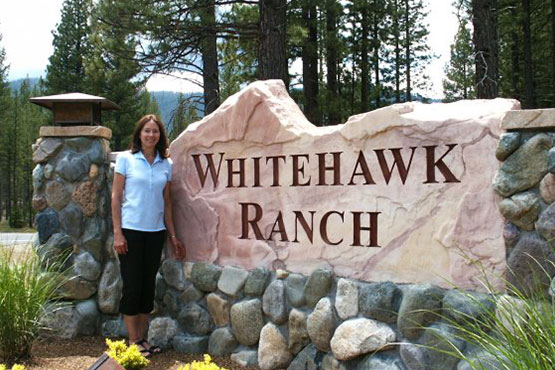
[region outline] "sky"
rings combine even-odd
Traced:
[[[49,56],[53,53],[52,40],[52,32],[60,21],[62,0],[0,0],[0,33],[2,37],[0,44],[5,50],[7,55],[7,62],[10,66],[9,75],[10,80],[21,78],[44,76]],[[433,54],[439,56],[427,67],[427,73],[432,83],[432,88],[428,96],[435,98],[442,98],[442,81],[444,66],[449,60],[450,47],[457,29],[457,20],[453,13],[453,9],[449,0],[427,0],[430,5],[428,19],[430,34],[428,38]],[[199,87],[180,79],[166,76],[155,76],[148,81],[147,88],[151,91],[167,90],[189,92],[193,90],[198,91]]]

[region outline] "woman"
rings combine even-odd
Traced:
[[[158,347],[150,345],[145,339],[148,326],[148,315],[153,308],[156,275],[159,267],[163,245],[166,238],[166,229],[176,258],[181,259],[185,258],[185,249],[182,243],[177,239],[173,221],[170,191],[172,165],[168,155],[168,142],[163,124],[155,115],[146,115],[137,122],[129,151],[121,153],[116,160],[112,191],[112,209],[114,240],[114,247],[119,257],[123,287],[119,310],[128,329],[129,343],[137,345],[144,357],[161,352]]]

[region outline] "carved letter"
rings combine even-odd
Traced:
[[[269,235],[267,239],[268,241],[272,240],[273,234],[276,233],[280,233],[281,237],[281,241],[288,241],[288,238],[286,232],[284,223],[282,213],[283,212],[279,211],[275,222]],[[276,226],[278,226],[277,230]]]
[[[260,161],[261,157],[252,157],[254,166],[253,173],[253,187],[261,187],[260,180]]]
[[[435,148],[438,146],[423,146],[426,150],[427,179],[424,183],[437,183],[435,176],[435,166],[439,169],[445,179],[444,183],[456,183],[461,182],[454,175],[443,161],[443,158],[458,144],[447,144],[448,150],[435,162]]]
[[[333,171],[334,178],[333,185],[341,185],[340,172],[340,156],[343,152],[334,152],[332,153],[317,153],[318,159],[319,175],[319,179],[317,185],[326,185],[326,171]],[[333,164],[330,166],[326,166],[326,159],[325,161],[326,154],[333,154]]]
[[[239,203],[241,206],[241,217],[242,231],[241,235],[238,239],[249,239],[249,224],[250,224],[254,232],[256,240],[264,240],[264,238],[257,223],[262,217],[263,212],[261,206],[255,203]],[[249,210],[249,206],[254,207],[255,211],[254,219],[250,219],[248,214]]]
[[[375,183],[372,177],[367,163],[364,155],[362,151],[359,151],[359,155],[349,183],[347,184],[350,185],[356,185],[354,181],[355,176],[364,176],[365,181],[365,185],[374,184],[376,184]],[[357,172],[357,168],[359,167],[359,164],[362,172]]]
[[[389,149],[393,154],[394,160],[390,169],[384,154],[384,150],[380,149],[374,150],[377,156],[380,167],[386,183],[387,185],[389,182],[394,169],[397,165],[398,172],[401,180],[404,185],[412,162],[412,161],[416,147],[411,147],[411,154],[410,159],[406,167],[402,156],[400,152],[401,148],[395,148]]]
[[[271,161],[272,159],[273,173],[273,181],[271,186],[276,187],[280,186],[279,179],[279,161],[281,158],[285,164],[287,158],[283,155],[280,156],[272,156],[266,157],[266,163],[268,163],[270,159]]]
[[[297,237],[297,233],[298,229],[297,226],[299,221],[312,245],[313,242],[314,217],[315,211],[308,211],[311,215],[311,225],[309,226],[302,212],[300,211],[294,211],[295,217],[295,238],[292,242],[299,242]]]
[[[292,160],[292,176],[293,180],[291,186],[308,186],[310,185],[311,177],[309,176],[307,181],[303,183],[299,183],[299,173],[304,176],[304,164],[299,163],[299,158],[302,157],[306,158],[306,162],[308,165],[309,159],[309,155],[307,154],[293,154],[292,156],[291,154]]]
[[[330,245],[337,245],[341,243],[342,243],[343,239],[342,239],[335,243],[331,241],[330,240],[328,236],[327,229],[327,224],[329,216],[333,214],[337,214],[337,215],[341,216],[342,223],[344,220],[344,212],[330,211],[326,213],[325,213],[321,220],[320,225],[320,233],[322,240],[326,243]]]
[[[228,159],[226,160],[227,164],[228,176],[228,183],[227,187],[230,188],[234,187],[233,184],[233,175],[239,175],[239,186],[237,187],[245,187],[245,158],[241,158],[237,159]],[[239,170],[234,170],[233,167],[233,161],[237,161],[235,160],[239,161]]]
[[[208,172],[209,171],[214,186],[214,190],[216,189],[218,182],[219,175],[222,162],[225,153],[220,153],[220,159],[217,171],[216,171],[212,157],[214,155],[211,153],[207,154],[204,154],[208,164],[206,169],[202,169],[202,165],[199,158],[201,154],[192,154],[193,159],[202,188],[204,187]]]
[[[366,212],[370,217],[370,227],[361,227],[361,218],[362,212],[351,212],[353,215],[353,242],[352,246],[362,246],[361,241],[361,231],[365,230],[370,232],[370,239],[368,247],[380,247],[378,244],[378,215],[382,212]]]

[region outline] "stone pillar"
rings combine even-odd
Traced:
[[[494,189],[502,198],[499,204],[499,209],[506,220],[504,232],[508,264],[507,281],[526,294],[545,290],[549,284],[550,279],[555,273],[555,255],[554,251],[555,241],[555,109],[539,109],[541,110],[508,111],[500,127],[507,131],[501,135],[496,153],[497,159],[502,162],[493,182]]]
[[[70,337],[81,334],[93,334],[98,330],[99,312],[110,314],[116,312],[121,288],[118,268],[112,246],[111,215],[111,176],[109,156],[110,152],[109,141],[112,130],[101,126],[52,127],[40,128],[40,136],[33,148],[33,160],[36,164],[33,173],[33,207],[37,211],[36,224],[38,231],[37,251],[40,257],[51,262],[64,262],[70,279],[62,288],[62,293],[67,299],[75,301],[73,305],[50,315],[48,325],[58,330],[57,336]],[[69,323],[68,318],[74,321]]]

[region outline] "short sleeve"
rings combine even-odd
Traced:
[[[169,171],[167,182],[172,181],[173,164],[172,160],[168,157],[167,159]]]
[[[125,176],[127,174],[128,160],[127,156],[125,154],[127,153],[121,153],[121,154],[117,156],[116,161],[114,172],[117,173],[121,174]]]

